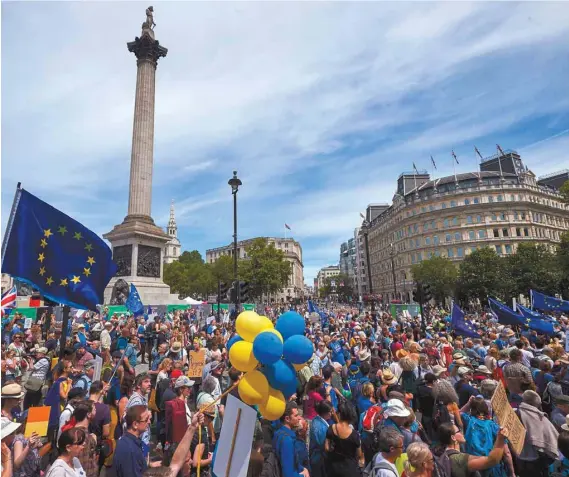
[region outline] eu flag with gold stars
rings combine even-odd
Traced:
[[[81,309],[96,310],[96,305],[103,304],[105,288],[118,269],[112,260],[112,252],[108,245],[93,232],[75,220],[21,188],[18,188],[14,204],[13,213],[8,223],[2,252],[3,258],[2,271],[34,286],[46,297],[54,301]]]

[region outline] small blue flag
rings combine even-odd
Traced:
[[[150,305],[148,305],[147,314],[147,315],[151,315],[153,313],[152,309]]]
[[[42,295],[54,301],[81,309],[97,310],[96,305],[104,303],[104,291],[111,278],[115,275],[117,268],[112,259],[112,252],[106,243],[93,232],[75,220],[23,189],[18,189],[14,203],[15,211],[8,224],[3,251],[2,271],[36,287]]]
[[[534,330],[540,333],[550,335],[554,335],[555,333],[552,321],[539,313],[530,310],[518,304],[518,309],[523,316],[525,321],[525,326],[530,329]]]
[[[529,290],[532,298],[532,303],[533,307],[541,310],[565,312],[569,312],[569,301],[561,299],[554,297],[548,296],[534,290]]]
[[[456,334],[461,336],[473,338],[480,338],[480,335],[476,332],[476,328],[471,321],[465,319],[465,314],[455,302],[452,309],[451,322],[452,329]]]
[[[125,303],[127,310],[135,316],[144,314],[144,306],[141,300],[138,292],[134,284],[131,283],[130,288],[130,292],[128,297]]]

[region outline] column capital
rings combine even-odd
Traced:
[[[141,37],[136,37],[134,41],[127,43],[127,47],[130,52],[134,53],[138,60],[137,65],[141,62],[147,61],[153,64],[156,69],[158,60],[158,59],[167,55],[168,49],[160,45],[158,41],[153,38],[153,32],[148,30],[143,30]]]

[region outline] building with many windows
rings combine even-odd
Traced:
[[[329,265],[331,266],[324,267],[319,270],[316,277],[317,285],[317,289],[323,288],[328,278],[331,278],[340,274],[340,267],[337,265]]]
[[[284,302],[293,299],[302,299],[304,296],[304,277],[302,257],[302,247],[298,242],[291,238],[259,237],[237,242],[237,255],[239,259],[247,259],[246,247],[259,238],[265,239],[267,243],[284,252],[286,258],[292,265],[291,270],[291,275],[287,286],[282,292],[270,297],[271,301]],[[206,263],[213,263],[219,258],[224,255],[233,256],[233,243],[225,246],[212,249],[206,250]]]
[[[353,286],[355,285],[356,273],[356,242],[354,236],[347,241],[341,244],[340,251],[340,257],[339,262],[340,274],[347,276]]]
[[[384,298],[410,300],[414,286],[411,266],[433,256],[442,256],[458,262],[479,247],[493,247],[500,256],[514,253],[519,243],[534,242],[545,244],[553,248],[560,240],[560,236],[569,229],[569,208],[561,201],[561,197],[556,190],[539,185],[534,174],[524,166],[519,155],[514,151],[506,151],[504,155],[494,156],[481,161],[481,171],[464,173],[432,180],[427,172],[404,173],[399,176],[393,203],[383,212],[369,222],[365,230],[368,234],[372,286],[374,294],[382,294]],[[504,167],[502,171],[486,170],[485,162],[495,166],[499,160],[513,167]],[[513,171],[504,173],[504,168]]]

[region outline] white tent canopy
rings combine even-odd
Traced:
[[[193,305],[202,305],[204,302],[197,300],[194,299],[190,297],[186,297],[183,301],[186,303]]]

